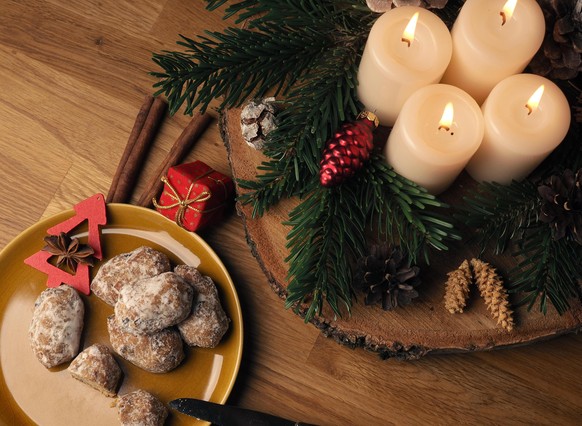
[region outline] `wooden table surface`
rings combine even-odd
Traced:
[[[203,1],[181,0],[0,0],[0,172],[3,183],[0,187],[0,249],[38,220],[66,209],[97,192],[107,192],[136,115],[146,94],[152,93],[153,78],[147,72],[156,70],[151,53],[175,49],[179,33],[192,37],[206,29],[219,30],[228,25],[219,13],[206,12]],[[346,348],[327,338],[284,307],[272,290],[247,246],[242,221],[233,213],[220,226],[201,233],[222,259],[235,281],[242,306],[245,330],[244,353],[240,372],[229,403],[321,425],[452,424],[574,424],[582,422],[582,336],[570,335],[519,348],[467,354],[428,356],[417,361],[380,360],[375,354]],[[191,118],[178,114],[165,120],[132,198],[137,200],[159,163]],[[213,122],[186,160],[200,159],[222,173],[230,174],[225,148],[219,134],[216,111],[211,111]]]

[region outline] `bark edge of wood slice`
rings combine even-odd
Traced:
[[[503,330],[490,315],[476,288],[473,286],[465,312],[461,314],[450,314],[444,307],[443,297],[446,274],[459,266],[463,260],[478,257],[479,249],[463,242],[452,246],[448,252],[434,253],[430,266],[422,271],[422,283],[419,289],[420,295],[411,305],[392,311],[384,311],[378,306],[364,306],[361,294],[353,304],[351,314],[336,319],[330,308],[325,305],[322,314],[311,321],[324,335],[352,348],[358,347],[378,353],[381,358],[416,359],[428,354],[478,351],[523,345],[578,331],[582,328],[582,305],[579,300],[572,300],[570,310],[561,316],[551,307],[545,316],[534,308],[529,313],[523,305],[515,310],[515,328],[510,332]],[[272,289],[280,298],[285,299],[287,294],[286,236],[290,228],[283,224],[289,211],[297,204],[298,200],[284,200],[259,218],[252,218],[253,205],[236,204],[237,212],[242,219],[250,249],[265,274]],[[219,122],[220,132],[226,147],[237,194],[245,193],[238,184],[237,179],[254,180],[257,172],[256,167],[267,157],[247,145],[242,136],[240,128],[240,108],[233,108],[222,111]],[[469,187],[475,183],[464,174],[454,183],[455,187],[442,196],[451,205]],[[516,263],[509,255],[485,258],[503,273]],[[307,307],[300,307],[296,313],[303,318]]]

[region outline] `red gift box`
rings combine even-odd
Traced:
[[[174,221],[180,226],[190,231],[195,231],[215,223],[221,220],[228,204],[233,199],[234,191],[234,185],[232,179],[216,171],[201,161],[193,162],[172,167],[168,170],[167,177],[162,178],[165,185],[158,202],[154,203],[157,211],[166,217]]]

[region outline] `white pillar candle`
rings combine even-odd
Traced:
[[[505,79],[494,88],[482,106],[485,125],[484,139],[479,149],[467,166],[467,172],[477,181],[493,181],[503,184],[508,184],[513,180],[521,180],[529,174],[559,145],[566,135],[570,126],[571,114],[567,99],[560,89],[551,81],[538,75],[528,74],[518,74]],[[543,88],[538,106],[533,98],[534,94],[540,95],[542,84]]]
[[[410,96],[405,103],[389,136],[385,149],[386,160],[398,173],[422,186],[435,195],[445,190],[455,179],[478,148],[483,137],[484,127],[483,118],[479,106],[471,96],[457,87],[441,84],[434,84],[420,89]],[[448,103],[452,104],[452,116],[447,119],[445,110]]]
[[[544,15],[536,0],[467,0],[460,12],[452,28],[453,55],[441,82],[454,85],[461,88],[470,94],[481,104],[496,84],[506,77],[522,72],[540,47],[545,33]]]
[[[440,80],[450,60],[452,52],[452,44],[449,31],[440,18],[423,8],[405,6],[390,10],[381,16],[373,25],[366,44],[358,71],[358,97],[368,110],[374,112],[383,126],[393,125],[405,100],[417,89]],[[417,12],[417,19],[414,30],[405,34],[405,30]]]

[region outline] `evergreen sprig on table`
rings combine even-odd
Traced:
[[[358,43],[357,39],[352,39],[350,43],[342,44],[331,50],[322,54],[316,70],[306,70],[303,80],[290,89],[286,101],[286,107],[278,115],[279,126],[270,133],[266,141],[264,152],[271,160],[259,166],[260,173],[257,181],[240,181],[241,187],[252,190],[241,199],[243,203],[253,203],[255,214],[259,216],[282,198],[305,193],[305,182],[315,178],[319,169],[319,162],[324,143],[347,117],[355,117],[359,111],[355,95]]]
[[[310,301],[310,306],[306,313],[306,320],[321,311],[325,298],[336,315],[341,315],[342,304],[349,312],[353,293],[351,268],[355,261],[366,254],[367,246],[366,230],[374,226],[379,240],[396,241],[405,253],[409,254],[411,263],[415,263],[419,256],[429,262],[429,246],[442,251],[447,249],[446,240],[458,237],[451,224],[429,209],[446,206],[417,185],[400,176],[385,164],[381,156],[374,154],[368,166],[355,178],[340,186],[328,189],[316,184],[306,197],[290,214],[287,224],[293,227],[288,236],[289,256],[286,260],[290,263],[287,307]]]
[[[483,253],[489,242],[494,242],[494,253],[499,254],[504,253],[511,241],[521,237],[521,233],[530,228],[539,220],[539,214],[541,207],[541,200],[537,193],[537,186],[527,180],[522,182],[513,181],[510,185],[502,185],[495,183],[482,183],[477,192],[470,197],[466,197],[464,205],[459,208],[458,218],[474,231]]]
[[[579,260],[582,253],[582,246],[574,244],[566,239],[555,240],[552,236],[551,228],[546,225],[536,227],[525,234],[522,239],[517,242],[517,249],[515,255],[520,257],[521,261],[514,270],[509,272],[512,278],[510,290],[514,292],[519,292],[525,295],[521,302],[528,304],[528,309],[532,308],[537,301],[539,304],[539,310],[546,314],[549,301],[561,315],[567,311],[573,298],[580,296],[577,280],[582,279],[582,265]]]
[[[343,121],[353,120],[361,107],[356,95],[358,63],[370,28],[379,15],[370,12],[363,0],[259,0],[235,2],[226,8],[225,17],[235,16],[238,23],[245,21],[246,29],[230,28],[221,33],[209,32],[197,39],[183,38],[177,43],[187,51],[155,54],[153,59],[164,71],[155,72],[157,93],[166,95],[172,114],[185,104],[185,113],[192,113],[195,108],[206,109],[212,100],[222,97],[220,109],[239,106],[249,98],[260,98],[273,91],[284,98],[284,107],[278,116],[279,127],[267,136],[264,152],[270,159],[259,165],[256,180],[240,181],[238,185],[250,191],[241,196],[241,202],[253,205],[253,216],[260,216],[284,197],[300,196],[300,203],[289,215],[288,223],[292,228],[288,236],[289,264],[287,307],[307,303],[306,322],[322,311],[325,300],[337,316],[341,315],[345,307],[349,313],[353,298],[351,269],[356,259],[366,253],[366,233],[374,227],[382,238],[390,240],[409,252],[413,261],[418,255],[428,260],[429,247],[446,251],[448,240],[458,238],[453,226],[435,211],[447,206],[413,183],[401,177],[385,164],[381,155],[374,153],[368,165],[352,181],[331,189],[320,187],[318,178],[319,164],[324,145]],[[212,11],[227,2],[221,0],[207,0],[207,7]]]

